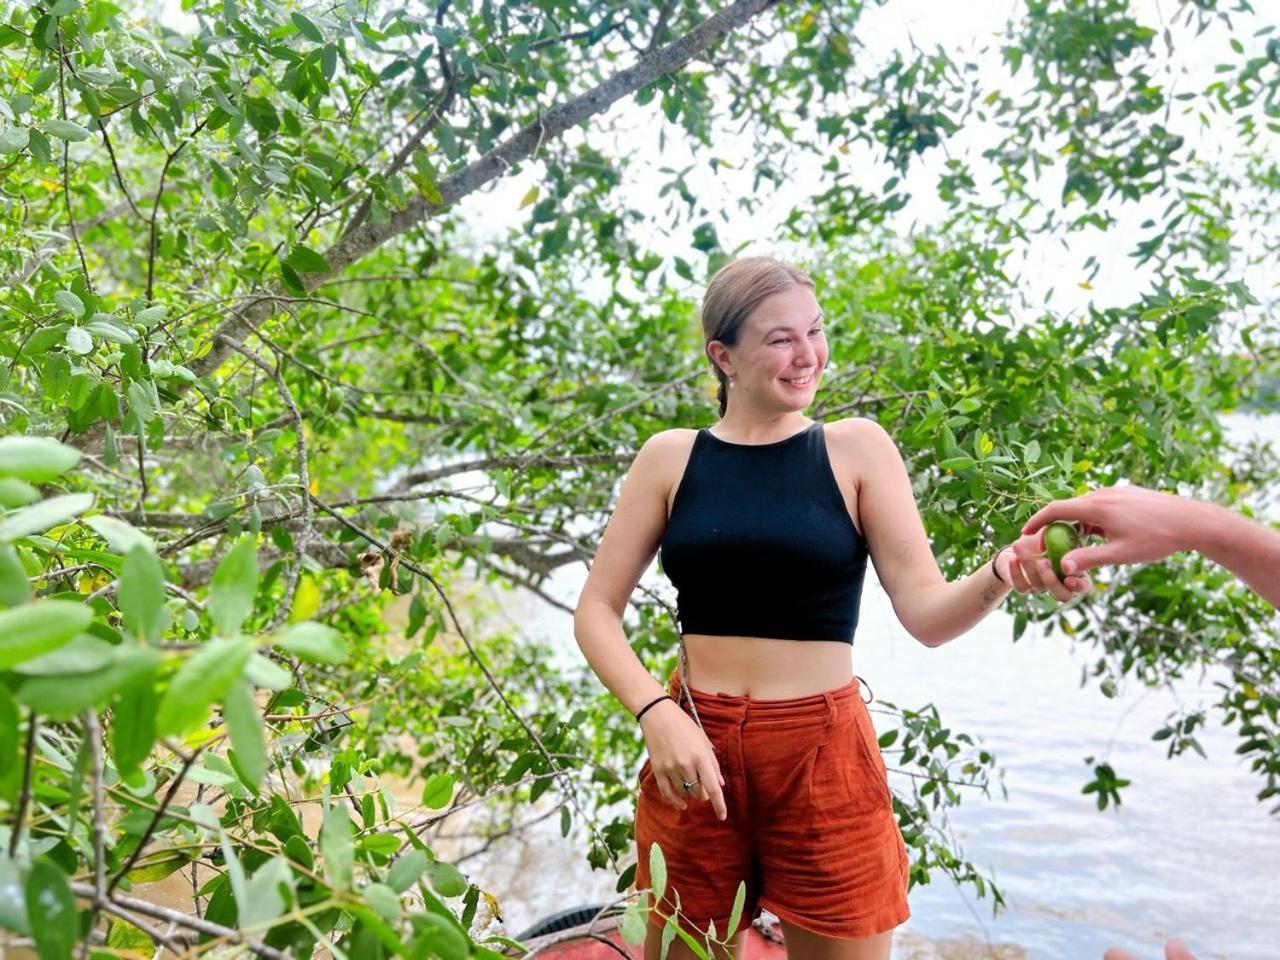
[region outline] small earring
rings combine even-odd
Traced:
[[[730,387],[734,386],[734,385],[736,381],[735,380],[731,378],[729,382]]]

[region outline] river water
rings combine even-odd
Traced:
[[[1064,637],[1046,638],[1030,629],[1014,644],[1010,616],[999,609],[967,634],[938,649],[924,648],[905,633],[869,566],[853,658],[855,671],[869,682],[877,698],[905,706],[936,703],[945,725],[980,738],[1004,769],[1008,799],[970,795],[951,820],[967,857],[996,878],[1008,906],[994,919],[990,903],[942,878],[910,892],[912,916],[895,937],[895,960],[972,957],[1011,958],[1099,958],[1110,944],[1125,947],[1143,959],[1158,957],[1164,937],[1179,934],[1200,959],[1273,960],[1280,955],[1280,826],[1253,797],[1263,784],[1235,756],[1238,736],[1221,726],[1212,710],[1200,739],[1209,759],[1191,754],[1169,761],[1164,744],[1150,740],[1178,699],[1191,706],[1214,700],[1213,676],[1184,681],[1172,692],[1128,684],[1109,700],[1092,685],[1080,688],[1081,667],[1093,657]],[[563,907],[614,900],[615,878],[585,864],[586,842],[576,830],[562,840],[556,817],[534,826],[527,843],[493,850],[463,865],[470,878],[499,898],[508,935]],[[551,647],[567,671],[588,669],[574,640],[571,616],[525,598],[505,598],[511,628]],[[1122,806],[1101,811],[1080,788],[1091,778],[1087,755],[1104,756],[1131,785],[1122,790]],[[1280,443],[1280,415],[1261,418],[1234,414],[1223,418],[1233,440],[1252,435]],[[561,570],[547,590],[572,606],[585,574],[581,565]],[[665,583],[651,568],[646,582]]]

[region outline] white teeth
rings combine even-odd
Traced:
[[[780,378],[787,382],[797,385],[807,385],[811,379],[811,375],[801,378]]]

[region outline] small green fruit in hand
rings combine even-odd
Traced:
[[[1044,532],[1045,551],[1056,575],[1060,581],[1064,580],[1065,576],[1061,566],[1062,557],[1071,550],[1080,546],[1081,542],[1078,530],[1073,524],[1057,521],[1049,525]]]

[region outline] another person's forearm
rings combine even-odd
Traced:
[[[1226,508],[1212,503],[1198,502],[1194,524],[1190,525],[1188,547],[1232,571],[1251,588],[1274,606],[1280,607],[1280,532]]]
[[[647,704],[668,691],[649,672],[636,655],[626,637],[621,620],[613,608],[601,601],[584,600],[577,609],[574,618],[574,634],[579,646],[593,671],[603,683],[633,716]],[[654,710],[664,709],[658,705]]]
[[[901,621],[921,643],[932,647],[941,645],[965,633],[987,616],[1011,590],[1010,586],[1000,581],[992,572],[992,562],[989,557],[976,571],[958,581],[941,583],[919,591],[911,597],[911,611],[896,611]]]

